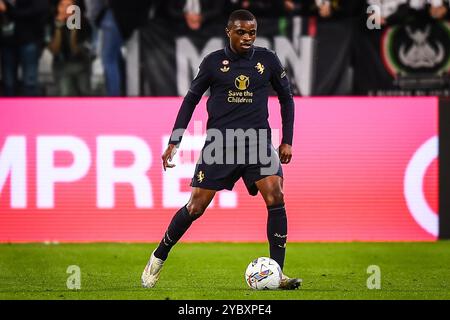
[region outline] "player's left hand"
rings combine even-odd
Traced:
[[[278,149],[278,152],[280,160],[282,164],[289,164],[292,158],[292,146],[288,144],[281,144]]]

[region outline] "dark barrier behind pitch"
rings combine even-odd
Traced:
[[[450,98],[441,98],[439,105],[439,189],[439,239],[450,239]]]

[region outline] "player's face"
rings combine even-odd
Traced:
[[[239,54],[244,54],[250,50],[256,38],[257,24],[256,20],[248,21],[241,20],[237,20],[233,22],[235,23],[229,25],[226,30],[228,36],[230,40],[230,45],[232,50]]]

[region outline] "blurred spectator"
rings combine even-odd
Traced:
[[[313,92],[313,95],[325,96],[328,95],[346,95],[351,94],[352,86],[352,64],[353,54],[354,32],[364,4],[361,0],[313,0],[312,9],[311,13],[317,17],[317,24],[316,45]]]
[[[186,22],[187,26],[192,30],[196,30],[200,29],[202,22],[201,1],[199,0],[186,0],[186,3],[184,9],[183,9]]]
[[[367,0],[368,5],[377,5],[380,9],[379,16],[376,11],[372,15],[376,23],[382,26],[403,23],[413,15],[417,15],[417,13],[424,14],[437,20],[443,19],[447,17],[449,12],[448,1],[440,0],[371,0]]]
[[[444,38],[439,39],[440,34],[445,38],[446,32],[434,34],[432,39],[428,39],[428,32],[432,19],[440,20],[448,17],[448,0],[367,0],[367,5],[374,5],[378,7],[369,18],[378,25],[378,28],[369,28],[367,17],[363,15],[364,19],[357,31],[357,39],[354,52],[354,94],[364,94],[378,92],[389,92],[402,89],[400,79],[410,79],[408,90],[414,90],[414,85],[421,86],[420,77],[427,78],[428,84],[441,82],[435,79],[440,76],[434,72],[432,67],[427,68],[423,65],[417,68],[414,64],[418,61],[418,65],[425,60],[436,63],[434,47],[428,51],[427,41],[446,43]],[[386,51],[386,42],[382,39],[387,39],[385,29],[393,25],[407,26],[395,29],[407,31],[403,35],[396,33],[397,37],[393,41],[388,55]],[[426,40],[423,46],[415,46],[410,34],[409,29],[416,30],[423,30],[422,39]],[[406,48],[411,55],[407,57],[400,58],[399,44]],[[401,66],[397,68],[389,67],[395,64]]]
[[[355,6],[361,7],[360,0],[283,0],[284,11],[289,14],[301,15],[306,16],[314,16],[320,19],[327,19],[334,18],[347,17],[351,16],[355,14],[354,10]]]
[[[332,14],[332,10],[331,1],[329,0],[316,0],[316,4],[318,9],[318,15],[323,18],[329,18]]]
[[[362,7],[363,3],[361,0],[314,0],[314,4],[312,7],[317,9],[313,9],[313,13],[320,19],[347,19],[351,18],[352,20],[355,16],[359,16],[361,7]]]
[[[298,15],[307,16],[311,14],[317,7],[315,3],[315,1],[309,0],[284,0],[283,3],[285,13],[289,15]]]
[[[407,0],[367,0],[368,5],[376,6],[380,9],[374,12],[371,16],[376,24],[382,27],[399,23],[401,23],[409,16],[410,5]],[[414,5],[414,3],[411,4]]]
[[[284,8],[284,10],[288,13],[295,14],[301,11],[300,10],[301,3],[293,0],[284,0],[283,4]]]
[[[444,19],[449,17],[449,2],[445,3],[444,0],[430,0],[431,3],[429,7],[429,13],[432,18],[438,20]]]
[[[107,96],[121,96],[125,94],[124,61],[122,53],[122,48],[125,43],[130,37],[135,29],[144,24],[148,16],[148,12],[152,2],[151,0],[86,0],[89,14],[88,17],[93,23],[102,33],[101,44],[101,58],[105,75],[106,89]]]
[[[119,29],[114,13],[110,5],[111,1],[103,0],[97,0],[102,4],[100,7],[95,19],[99,28],[102,32],[102,36],[101,57],[104,69],[107,96],[120,96],[124,94],[124,74],[123,65],[122,48],[124,41]]]
[[[134,31],[139,27],[145,24],[149,18],[149,12],[151,7],[157,3],[157,1],[147,0],[110,0],[109,2],[121,34],[124,41],[127,41],[131,36]]]
[[[165,6],[166,15],[170,19],[177,22],[182,26],[187,26],[188,30],[196,31],[203,27],[210,22],[217,21],[218,18],[223,18],[223,15],[225,7],[225,0],[216,0],[212,1],[208,0],[168,0]]]
[[[89,47],[91,32],[90,26],[84,14],[85,10],[84,5],[82,1],[68,0],[60,0],[58,4],[51,30],[52,35],[48,47],[54,57],[53,62],[53,68],[54,78],[59,90],[59,95],[64,96],[90,96],[91,56]],[[68,13],[68,6],[77,5],[81,10],[80,24],[80,29],[74,28],[70,29],[67,25],[67,19],[71,16],[71,12]]]
[[[353,94],[358,95],[366,95],[374,89],[387,91],[393,88],[393,79],[385,67],[380,54],[381,50],[381,40],[386,26],[401,20],[407,7],[404,7],[405,0],[367,0],[361,12],[361,17],[359,23],[355,28],[354,34],[353,57]],[[369,5],[378,7],[374,10],[368,10],[372,13],[367,16],[367,10]],[[374,25],[369,29],[368,22],[369,22]]]
[[[83,0],[85,9],[84,15],[88,22],[89,22],[91,31],[91,54],[95,56],[98,54],[99,42],[98,34],[98,30],[95,19],[96,19],[96,15],[98,14],[97,9],[98,8],[100,3],[100,11],[101,9],[101,3],[103,2],[96,0]]]
[[[86,0],[87,11],[87,17],[91,22],[92,25],[101,32],[100,47],[101,62],[102,62],[106,86],[106,96],[121,96],[124,92],[124,78],[122,50],[123,38],[121,34],[114,14],[111,7],[111,1],[107,0]]]
[[[49,12],[49,4],[47,0],[0,0],[1,32],[0,38],[1,50],[2,76],[4,87],[4,94],[7,96],[21,95],[30,96],[35,96],[39,95],[38,75],[38,64],[43,48],[45,23]],[[17,85],[18,79],[18,69],[20,65],[22,73],[23,90],[20,92]]]
[[[238,9],[245,9],[251,11],[257,18],[268,17],[278,17],[284,14],[284,0],[231,0],[231,5],[233,10]]]

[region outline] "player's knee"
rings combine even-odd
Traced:
[[[267,207],[268,206],[272,206],[282,204],[284,203],[284,195],[282,190],[276,190],[267,195],[265,199]]]
[[[206,209],[207,205],[202,204],[204,203],[194,201],[190,201],[186,206],[189,214],[193,219],[194,220],[195,220],[201,217]]]

